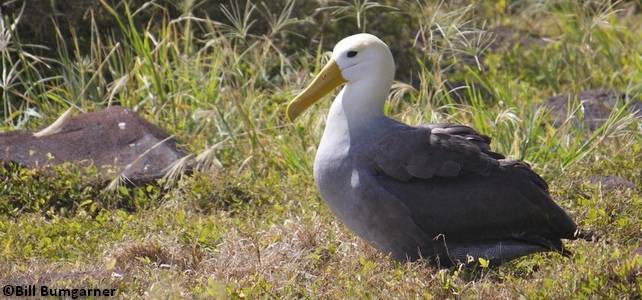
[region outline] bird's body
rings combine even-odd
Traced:
[[[551,200],[545,182],[524,163],[504,159],[502,155],[489,151],[490,139],[463,125],[437,124],[414,127],[393,120],[383,115],[383,106],[394,75],[394,64],[388,47],[373,35],[361,34],[346,38],[335,47],[331,61],[307,90],[294,100],[287,111],[292,119],[315,101],[305,100],[315,98],[329,90],[325,85],[337,85],[343,82],[347,83],[331,106],[314,164],[314,176],[319,192],[335,214],[354,232],[377,248],[399,260],[428,258],[444,266],[480,257],[498,263],[531,253],[551,250],[564,251],[560,238],[575,239],[576,226],[564,211]],[[341,76],[339,82],[332,76]]]

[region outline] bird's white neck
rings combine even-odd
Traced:
[[[377,121],[384,117],[383,109],[391,84],[391,80],[385,80],[381,78],[371,78],[348,83],[336,97],[330,109],[323,137],[321,143],[345,143],[349,144],[360,143],[360,139],[367,139],[371,132],[376,131],[376,126]]]
[[[341,108],[345,111],[346,117],[355,125],[365,125],[366,123],[383,115],[383,109],[390,87],[390,83],[383,80],[361,80],[356,82],[348,83],[334,101],[341,104]]]

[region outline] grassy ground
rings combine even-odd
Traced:
[[[6,14],[0,26],[2,129],[34,129],[50,123],[69,107],[88,112],[116,103],[131,108],[175,135],[187,150],[204,155],[211,166],[193,176],[131,189],[120,187],[108,190],[66,165],[54,170],[55,177],[12,167],[0,171],[0,283],[38,283],[61,287],[116,287],[121,298],[318,298],[537,298],[642,298],[642,257],[632,255],[642,241],[642,124],[620,104],[603,126],[591,132],[582,120],[582,109],[574,109],[561,127],[552,126],[546,111],[538,107],[549,95],[574,94],[593,87],[623,91],[630,100],[642,95],[642,15],[635,1],[604,5],[601,1],[448,1],[444,3],[429,1],[300,1],[266,5],[205,3],[219,9],[220,20],[191,13],[199,7],[186,0],[181,17],[172,17],[153,3],[140,7],[102,5],[121,29],[113,34],[93,25],[88,44],[61,38],[55,51],[44,52],[13,34],[20,23]],[[311,164],[330,100],[314,107],[293,125],[284,120],[284,106],[328,58],[327,52],[342,36],[362,31],[376,33],[389,43],[399,64],[399,75],[386,110],[389,115],[408,123],[439,121],[466,123],[494,138],[492,147],[510,157],[527,160],[550,184],[554,198],[582,227],[594,230],[603,237],[598,243],[574,242],[566,244],[574,254],[570,259],[551,253],[527,256],[496,268],[465,269],[461,267],[439,270],[421,262],[395,263],[350,233],[331,213],[316,192],[311,174]],[[493,35],[484,30],[500,25],[510,26],[539,41],[534,43],[513,42],[497,50]],[[618,175],[633,183],[633,188],[611,187],[588,180],[593,176]],[[463,81],[474,87],[457,99],[451,96],[448,82]],[[135,18],[143,11],[154,17],[143,25]]]

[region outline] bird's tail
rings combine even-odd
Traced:
[[[581,239],[592,242],[596,242],[599,240],[599,236],[592,231],[578,228],[574,233],[573,237],[575,238],[573,239]]]

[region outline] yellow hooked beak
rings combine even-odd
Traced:
[[[305,111],[309,107],[335,88],[346,81],[341,75],[341,71],[335,61],[332,58],[323,68],[320,72],[313,80],[311,84],[302,92],[293,99],[289,104],[287,108],[287,115],[290,121],[294,121],[296,117]]]

